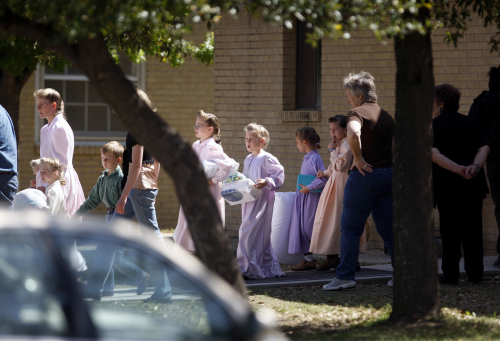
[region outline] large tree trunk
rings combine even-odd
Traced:
[[[26,68],[22,75],[15,76],[6,70],[0,70],[0,103],[8,112],[13,122],[17,141],[19,147],[19,118],[20,98],[21,90],[34,71]]]
[[[435,236],[433,216],[433,202],[431,182],[431,153],[432,141],[431,116],[434,94],[434,84],[432,60],[432,50],[430,33],[424,35],[413,33],[402,38],[395,38],[395,50],[397,67],[396,84],[396,111],[395,158],[393,184],[394,198],[394,280],[392,321],[413,320],[439,313],[437,257],[435,245]]]
[[[6,13],[0,22],[0,30],[12,34],[24,36],[43,45],[51,50],[58,52],[64,59],[76,66],[88,77],[92,85],[106,103],[114,109],[135,138],[150,152],[154,155],[174,181],[176,192],[183,207],[199,258],[209,268],[230,283],[241,295],[246,296],[245,286],[229,242],[229,238],[223,229],[217,207],[209,191],[206,177],[195,153],[187,141],[147,106],[138,96],[134,87],[111,57],[103,36],[99,35],[92,39],[84,39],[73,45],[62,43],[55,32],[42,25],[34,25],[29,21],[12,13]]]

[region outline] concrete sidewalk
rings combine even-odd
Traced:
[[[246,284],[248,288],[276,287],[283,286],[306,285],[322,285],[332,281],[336,274],[335,270],[330,270],[325,272],[311,271],[296,272],[294,271],[286,271],[285,276],[266,279],[246,280]],[[367,254],[360,256],[359,261],[363,264],[364,262],[369,263],[376,261],[384,262],[387,264],[382,264],[361,266],[361,271],[356,273],[356,282],[365,283],[386,283],[393,277],[393,270],[389,256],[384,255],[382,251],[374,250],[369,250]],[[500,274],[500,268],[493,267],[493,263],[497,258],[497,256],[486,256],[484,259],[484,276],[491,275]],[[460,262],[460,271],[461,277],[467,277],[464,268],[464,259],[462,258]],[[441,259],[438,259],[438,267],[440,276],[442,274],[441,265]]]

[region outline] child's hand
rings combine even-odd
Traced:
[[[329,150],[331,148],[336,148],[337,146],[337,142],[336,137],[332,137],[332,139],[329,143],[328,146]]]
[[[43,192],[44,193],[45,193],[45,189],[47,189],[43,186],[42,186],[37,188],[35,188]]]
[[[304,194],[308,194],[310,192],[308,188],[308,187],[301,184],[298,185],[302,187],[301,188],[299,191]]]
[[[34,179],[30,180],[30,188],[36,188],[36,181],[37,180]]]
[[[322,170],[318,170],[317,174],[317,178],[320,178],[325,176],[324,171]]]
[[[254,187],[259,190],[263,188],[267,185],[267,181],[264,179],[260,179],[256,180]]]

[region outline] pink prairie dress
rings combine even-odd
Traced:
[[[69,124],[64,118],[62,114],[58,114],[52,121],[42,127],[40,133],[40,158],[55,158],[60,161],[64,169],[64,177],[66,184],[61,188],[64,195],[65,212],[67,216],[71,216],[78,210],[85,200],[85,196],[78,175],[73,167],[72,161],[74,150],[74,134]],[[76,247],[75,241],[68,252],[71,266],[75,271],[83,271],[87,269],[85,260]],[[47,188],[48,184],[42,183],[39,171],[36,177],[36,187],[43,186]]]
[[[231,163],[228,156],[223,151],[221,145],[216,143],[214,139],[211,137],[201,143],[200,140],[193,143],[192,147],[196,153],[200,161],[209,160],[217,162],[219,167],[212,181],[215,184],[208,187],[218,207],[223,226],[225,222],[225,201],[221,195],[222,180],[225,178],[231,169]],[[177,226],[173,234],[173,238],[176,244],[192,252],[195,252],[195,248],[182,207],[180,209]]]
[[[278,159],[268,152],[263,151],[256,156],[250,155],[245,159],[243,174],[255,182],[258,179],[265,179],[267,183],[265,187],[261,189],[262,193],[255,201],[248,202],[241,205],[242,213],[242,223],[239,230],[239,241],[237,251],[237,262],[242,274],[250,278],[270,278],[283,275],[278,261],[271,244],[271,229],[272,217],[274,205],[275,193],[282,185],[285,179],[284,167],[279,163]]]
[[[317,254],[328,255],[340,254],[341,223],[341,219],[343,208],[343,199],[345,186],[349,176],[348,172],[352,164],[353,156],[346,138],[340,141],[337,148],[331,152],[331,164],[325,172],[325,176],[329,177],[320,198],[316,212],[310,246],[310,252]],[[360,253],[366,253],[366,230],[360,238]]]

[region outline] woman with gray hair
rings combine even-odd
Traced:
[[[347,181],[344,194],[344,203],[341,221],[341,242],[340,251],[341,261],[336,270],[337,276],[333,281],[323,286],[323,290],[337,290],[356,286],[355,277],[355,272],[358,259],[360,238],[364,230],[367,219],[371,212],[378,232],[383,239],[385,245],[392,257],[393,243],[393,233],[392,229],[393,215],[392,182],[392,173],[393,159],[392,148],[394,132],[394,119],[378,105],[374,77],[365,71],[357,74],[351,74],[344,79],[344,90],[347,97],[347,102],[352,106],[352,110],[347,114],[347,140],[353,154],[353,162],[350,175]],[[392,286],[392,279],[388,284]]]

